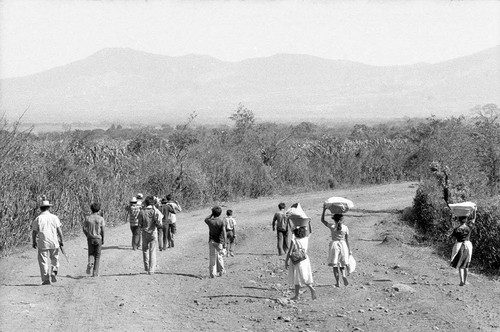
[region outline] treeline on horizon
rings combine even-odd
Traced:
[[[230,117],[233,125],[205,126],[196,123],[196,113],[191,114],[182,125],[170,126],[127,128],[114,124],[107,129],[72,130],[34,134],[27,130],[20,130],[21,122],[10,124],[3,121],[0,127],[0,251],[4,253],[29,241],[31,222],[39,212],[40,195],[45,195],[54,203],[53,212],[61,218],[65,233],[80,232],[80,224],[92,201],[100,201],[108,224],[124,223],[124,207],[133,195],[139,192],[163,197],[170,192],[187,208],[238,199],[316,190],[326,190],[355,185],[380,184],[397,181],[420,181],[410,222],[423,233],[425,239],[446,243],[444,235],[452,220],[446,213],[438,172],[428,166],[438,164],[449,176],[448,187],[454,201],[472,200],[480,202],[477,226],[481,242],[497,251],[481,261],[481,268],[500,268],[500,239],[498,202],[493,204],[500,191],[500,110],[494,103],[477,106],[473,117],[431,118],[369,125],[360,124],[329,127],[308,122],[290,125],[256,121],[255,114],[241,103]],[[474,255],[483,255],[478,247]]]

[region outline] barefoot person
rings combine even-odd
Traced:
[[[99,212],[101,207],[99,203],[92,203],[90,207],[92,212],[90,216],[86,217],[83,226],[83,231],[87,238],[88,248],[88,262],[86,272],[89,276],[91,273],[93,277],[99,277],[99,269],[102,246],[104,243],[104,233],[105,221],[103,217],[99,215]]]
[[[346,276],[346,268],[348,264],[348,259],[351,252],[349,242],[349,231],[347,226],[343,224],[343,214],[333,214],[334,223],[331,223],[325,220],[325,213],[327,208],[323,207],[321,222],[330,229],[332,239],[329,245],[328,261],[328,265],[333,267],[333,271],[336,281],[335,287],[340,287],[340,275],[342,275],[344,285],[348,286],[348,280]]]
[[[293,232],[291,244],[285,260],[285,268],[288,269],[288,275],[289,283],[295,287],[295,294],[292,300],[298,300],[300,295],[300,288],[305,285],[311,290],[311,296],[313,300],[317,298],[316,291],[312,285],[313,281],[312,271],[309,258],[307,254],[310,233],[308,234],[306,227],[298,227],[293,230]],[[304,249],[307,257],[303,260],[295,264],[292,262],[289,264],[291,260],[290,256],[292,251],[297,247],[300,247]]]
[[[470,241],[471,228],[467,225],[468,217],[466,216],[461,216],[457,218],[459,219],[460,225],[454,229],[451,235],[456,241],[453,247],[452,252],[451,261],[450,265],[454,268],[458,269],[460,281],[460,286],[463,286],[467,284],[468,269],[471,259],[473,247]],[[472,223],[475,219],[475,211],[474,215]]]
[[[207,225],[209,229],[209,274],[210,278],[214,278],[216,276],[221,276],[225,273],[223,257],[223,252],[225,248],[227,241],[226,226],[223,220],[220,216],[223,210],[218,206],[212,207],[211,215],[204,220]]]
[[[49,212],[49,208],[53,205],[44,197],[42,197],[42,202],[40,206],[41,213],[32,223],[32,245],[34,249],[38,249],[38,260],[42,282],[42,285],[49,285],[53,282],[57,281],[56,277],[59,266],[58,253],[59,255],[59,248],[63,246],[63,237],[60,219],[55,215]]]

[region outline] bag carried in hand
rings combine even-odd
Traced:
[[[348,269],[347,269],[349,274],[350,274],[354,272],[356,268],[356,262],[352,254],[350,254],[348,260]]]
[[[293,264],[295,265],[302,261],[306,259],[306,253],[304,249],[299,245],[298,241],[295,241],[295,244],[291,252],[290,253],[290,258]]]

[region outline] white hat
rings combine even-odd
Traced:
[[[42,202],[40,206],[41,207],[49,207],[53,205],[51,204],[50,204],[49,200],[47,200],[45,196],[42,196]]]
[[[143,198],[143,194],[142,193],[138,193],[137,195],[137,199],[142,199]]]
[[[132,200],[131,198],[130,203],[137,203],[137,201],[136,197],[132,197]]]

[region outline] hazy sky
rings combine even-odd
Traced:
[[[143,1],[24,0],[0,0],[0,77],[21,76],[45,70],[84,58],[106,47],[127,47],[148,52],[172,56],[194,53],[210,55],[223,60],[237,61],[248,58],[269,56],[278,53],[296,53],[313,55],[331,59],[345,59],[376,65],[410,64],[420,62],[433,63],[473,53],[500,44],[500,1],[320,1],[239,1],[233,0]]]

